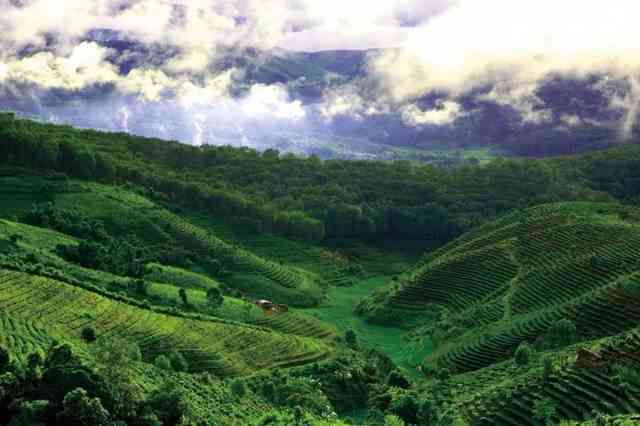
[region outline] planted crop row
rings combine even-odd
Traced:
[[[593,417],[593,411],[605,414],[613,415],[637,413],[640,409],[640,388],[630,383],[624,390],[617,384],[606,370],[598,369],[576,369],[572,368],[552,377],[546,382],[539,381],[511,389],[509,395],[499,394],[489,399],[479,399],[468,404],[466,408],[471,416],[483,420],[483,424],[505,426],[535,425],[539,424],[534,415],[534,408],[537,401],[544,399],[550,400],[556,410],[557,418],[576,420],[585,420]]]
[[[411,282],[394,295],[392,301],[392,306],[403,309],[420,309],[431,303],[441,304],[453,310],[463,310],[488,295],[498,290],[515,277],[518,271],[518,267],[501,247],[490,247],[489,249],[472,252],[465,256],[458,256],[449,261],[427,267]]]
[[[156,356],[175,350],[183,353],[193,371],[209,371],[222,376],[245,374],[260,368],[312,360],[326,356],[331,352],[326,345],[312,339],[294,336],[288,336],[255,328],[170,316],[144,309],[137,308],[54,280],[17,272],[0,271],[0,310],[20,319],[32,319],[45,326],[60,331],[69,337],[78,337],[85,326],[93,326],[99,338],[121,338],[138,344],[145,360],[152,361]]]
[[[256,321],[257,325],[268,327],[283,333],[309,337],[318,338],[327,338],[335,335],[335,331],[324,323],[309,316],[303,315],[293,312],[288,312],[277,314],[267,314],[262,318]]]
[[[188,245],[196,244],[200,248],[208,251],[215,256],[222,258],[230,258],[235,266],[240,267],[263,276],[285,287],[292,288],[298,287],[303,278],[296,273],[285,267],[259,257],[238,247],[227,243],[219,239],[212,235],[205,229],[192,224],[167,211],[163,211],[159,213],[163,221],[170,223],[171,225]]]

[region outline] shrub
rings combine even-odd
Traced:
[[[526,342],[522,342],[516,350],[515,355],[515,360],[516,364],[520,366],[524,366],[529,363],[533,353],[531,346]]]
[[[577,340],[577,330],[575,325],[571,320],[565,319],[561,319],[553,324],[548,330],[544,339],[546,346],[552,348],[560,347],[569,345],[573,343]]]
[[[188,371],[188,364],[184,356],[180,352],[174,351],[169,356],[171,367],[174,371],[180,372],[184,372]]]
[[[5,371],[9,366],[11,362],[11,358],[9,352],[4,346],[0,346],[0,371]]]
[[[84,341],[88,343],[92,343],[96,341],[97,339],[96,333],[94,328],[89,326],[82,328],[81,336]]]
[[[554,366],[553,361],[550,357],[546,357],[543,362],[544,362],[543,379],[546,382],[548,382],[554,372]]]
[[[538,420],[542,422],[546,425],[550,426],[555,424],[557,413],[557,409],[554,401],[548,398],[537,400],[534,404],[533,413],[533,417]]]
[[[183,394],[169,385],[167,384],[153,393],[148,399],[147,404],[152,411],[160,420],[164,425],[174,425],[181,424],[182,419],[188,414],[188,404]]]
[[[403,420],[398,417],[394,415],[388,415],[384,417],[384,426],[405,426],[405,424]]]
[[[216,308],[220,307],[223,303],[223,296],[221,291],[217,288],[212,288],[207,291],[207,298],[211,307]]]
[[[90,398],[85,390],[81,388],[77,388],[68,393],[64,398],[63,403],[63,411],[57,415],[63,424],[72,424],[80,426],[102,426],[108,424],[109,416],[109,412],[103,407],[99,398]]]
[[[247,390],[246,384],[245,384],[244,380],[240,379],[235,379],[231,384],[231,390],[235,396],[236,395],[239,398],[246,396]]]
[[[141,279],[137,279],[139,280],[135,280],[135,290],[139,295],[146,296],[148,295],[148,284],[145,280]]]
[[[408,389],[411,385],[408,379],[403,375],[401,371],[397,370],[393,370],[389,375],[387,379],[387,383],[389,386],[396,387],[404,389]]]
[[[357,349],[358,347],[357,336],[354,330],[347,330],[345,333],[345,342],[347,346],[353,349]]]
[[[188,297],[187,293],[185,289],[181,288],[179,291],[179,296],[182,302],[185,306],[188,305]]]
[[[171,371],[172,369],[171,360],[170,362],[169,358],[164,355],[159,355],[159,356],[155,358],[154,363],[155,366],[160,369],[166,371]]]

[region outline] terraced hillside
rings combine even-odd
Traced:
[[[234,274],[257,277],[256,283],[269,287],[268,293],[282,294],[283,303],[314,305],[319,299],[319,279],[313,272],[302,272],[282,263],[267,259],[235,244],[220,239],[208,229],[201,227],[166,209],[147,198],[125,188],[78,181],[62,181],[30,176],[20,179],[23,183],[12,189],[17,179],[9,177],[0,177],[0,195],[5,191],[11,195],[11,203],[0,206],[0,217],[13,218],[27,213],[36,205],[50,201],[56,208],[77,212],[102,223],[111,235],[127,235],[141,241],[149,247],[182,247],[191,251],[198,251],[203,262],[214,259],[221,262],[225,270]],[[257,284],[244,289],[254,297],[265,298]],[[231,280],[230,285],[244,280]]]
[[[223,377],[246,374],[259,369],[278,366],[283,367],[302,364],[325,358],[331,353],[330,348],[322,342],[306,338],[280,334],[267,329],[234,323],[198,320],[163,314],[133,306],[55,280],[2,269],[0,273],[0,307],[3,313],[24,321],[33,321],[45,330],[51,330],[69,338],[79,338],[81,330],[87,326],[93,327],[99,339],[119,338],[137,344],[140,348],[144,359],[151,361],[159,355],[177,351],[184,355],[191,371],[207,371]],[[28,335],[38,335],[36,329],[23,326],[31,331]],[[12,325],[8,317],[2,324]]]
[[[417,267],[400,277],[392,287],[363,301],[358,308],[371,320],[401,321],[407,324],[425,322],[435,314],[441,319],[422,331],[438,336],[441,341],[438,348],[426,361],[427,366],[436,366],[459,372],[477,370],[511,357],[521,342],[534,343],[542,338],[554,324],[564,319],[574,322],[579,337],[590,338],[612,335],[634,327],[640,319],[640,300],[635,289],[636,273],[640,268],[640,210],[610,204],[562,203],[541,206],[512,214],[469,233],[424,258]]]
[[[534,354],[526,365],[519,365],[511,360],[498,363],[493,366],[425,384],[423,392],[436,393],[448,404],[450,412],[458,412],[469,424],[510,426],[549,424],[580,424],[587,419],[593,419],[589,425],[637,425],[640,408],[640,382],[638,374],[640,343],[639,331],[637,327],[615,336],[587,341],[555,351],[545,351]],[[599,361],[593,364],[582,362],[580,352],[596,355]],[[456,390],[473,388],[474,392],[459,392]]]

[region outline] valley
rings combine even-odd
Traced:
[[[9,114],[0,117],[0,350],[2,423],[78,416],[69,412],[74,397],[99,418],[83,424],[200,425],[485,425],[592,424],[593,418],[626,426],[640,410],[638,364],[640,307],[640,219],[635,182],[640,151],[633,145],[578,156],[547,159],[497,159],[450,168],[411,162],[324,161],[234,148],[198,148],[120,134],[103,133],[21,120]]]
[[[640,426],[640,48],[640,2],[629,0],[384,0],[0,0],[0,426]]]

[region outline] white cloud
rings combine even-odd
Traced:
[[[616,96],[612,97],[611,102],[612,107],[623,111],[623,116],[620,128],[620,136],[622,140],[626,140],[630,139],[640,111],[640,82],[639,78],[633,78],[629,79],[629,91],[623,96]]]
[[[569,127],[573,127],[580,126],[584,123],[580,116],[573,114],[563,114],[560,118],[563,123]]]
[[[474,89],[491,85],[492,90],[479,98],[514,107],[526,122],[541,124],[550,120],[552,114],[535,95],[542,82],[553,76],[583,77],[597,72],[630,82],[628,92],[611,94],[611,107],[621,111],[621,134],[629,135],[639,112],[640,80],[640,27],[636,22],[640,7],[636,0],[537,0],[99,0],[35,0],[25,1],[23,8],[8,0],[0,0],[0,82],[13,80],[29,82],[45,88],[77,90],[97,84],[113,84],[121,91],[154,103],[172,97],[185,107],[230,101],[230,91],[239,71],[217,74],[209,71],[211,62],[228,49],[250,47],[261,49],[283,47],[295,50],[314,50],[400,46],[370,60],[366,82],[327,92],[320,112],[328,119],[340,114],[360,117],[398,111],[408,124],[449,123],[463,112],[455,100]],[[177,56],[156,61],[121,75],[109,59],[109,50],[82,40],[89,29],[110,29],[157,50],[177,50]],[[306,115],[302,104],[290,99],[283,86],[253,86],[242,100],[242,108],[259,115],[299,120]],[[415,100],[432,91],[446,95],[439,108],[423,111]],[[28,46],[32,54],[17,58],[17,52]]]
[[[536,92],[538,88],[537,82],[516,82],[507,80],[498,82],[494,84],[491,91],[478,97],[479,100],[491,101],[499,105],[508,106],[512,107],[518,112],[525,123],[541,124],[552,120],[552,111],[544,107],[544,103],[537,97]]]
[[[214,77],[209,78],[203,86],[198,86],[190,81],[185,81],[178,86],[178,91],[177,96],[180,102],[185,106],[198,105],[204,105],[217,102],[230,96],[230,90],[234,80],[234,76],[238,71],[235,69],[230,69]]]
[[[139,95],[150,101],[157,101],[161,99],[166,90],[173,88],[176,83],[161,70],[147,69],[132,69],[127,76],[119,80],[118,85],[119,89],[128,94]]]
[[[305,118],[306,113],[300,100],[291,101],[285,87],[278,85],[267,85],[257,84],[252,86],[248,94],[240,103],[241,108],[246,115],[258,119],[269,117],[284,120],[297,121]]]
[[[79,90],[91,85],[116,82],[120,77],[115,67],[105,60],[109,50],[92,42],[84,42],[74,47],[69,56],[57,56],[50,52],[42,52],[20,59],[15,59],[4,65],[4,79],[33,83],[42,88],[62,88],[68,90]]]
[[[436,108],[424,111],[414,104],[404,107],[402,111],[402,119],[408,124],[413,126],[428,125],[447,125],[452,124],[455,120],[463,115],[462,109],[461,105],[453,101],[448,100],[443,102]]]
[[[372,25],[364,26],[353,26],[343,25],[337,26],[326,25],[297,32],[287,33],[279,45],[287,50],[298,51],[352,50],[365,50],[373,48],[394,48],[400,46],[407,40],[414,29],[389,25],[381,26]]]
[[[455,0],[394,0],[382,1],[360,0],[297,0],[288,3],[297,4],[298,8],[288,8],[290,23],[305,27],[302,31],[286,31],[280,46],[289,50],[308,51],[385,48],[398,47],[406,41],[414,30],[413,26],[426,21],[444,10],[452,4]]]
[[[8,78],[9,73],[9,69],[7,64],[0,62],[0,82],[2,82]]]
[[[596,72],[608,72],[625,75],[637,71],[640,65],[640,51],[635,45],[640,33],[635,17],[640,13],[640,3],[633,0],[610,0],[606,4],[595,0],[541,0],[537,1],[487,0],[480,2],[473,0],[461,0],[458,4],[428,22],[407,41],[401,50],[386,53],[372,63],[372,70],[383,80],[385,87],[394,99],[406,99],[418,96],[430,90],[441,90],[456,94],[465,92],[475,87],[507,78],[515,82],[538,82],[553,73],[578,76]]]
[[[389,114],[393,108],[383,99],[377,99],[371,96],[366,87],[366,81],[360,81],[355,83],[329,88],[323,95],[323,99],[319,109],[321,114],[325,120],[330,121],[339,116],[348,116],[359,120],[369,116]]]

